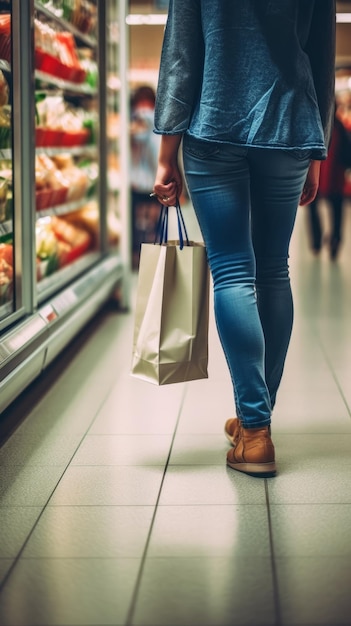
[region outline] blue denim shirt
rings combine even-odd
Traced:
[[[155,132],[159,134],[188,134],[204,140],[230,143],[235,145],[310,151],[313,159],[325,159],[331,132],[335,96],[334,89],[335,39],[335,0],[170,0],[169,10],[161,57],[155,114]]]

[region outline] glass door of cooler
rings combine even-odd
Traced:
[[[37,297],[39,303],[94,265],[104,252],[106,245],[101,227],[105,222],[104,186],[100,155],[102,138],[106,130],[101,127],[101,91],[103,87],[99,82],[99,2],[95,0],[74,1],[70,0],[43,0],[34,2],[35,114],[35,230]]]
[[[16,283],[14,267],[15,249],[13,181],[14,173],[13,150],[13,109],[12,105],[13,89],[12,44],[12,2],[0,2],[0,329],[4,327],[11,322],[17,305],[20,305],[21,298],[20,293],[16,293]]]
[[[106,55],[106,83],[107,87],[106,96],[106,127],[107,131],[106,136],[107,196],[107,201],[108,211],[110,215],[118,214],[120,201],[121,173],[120,152],[119,145],[121,133],[120,97],[121,87],[121,78],[119,64],[119,49],[121,34],[119,19],[119,2],[117,0],[106,3],[106,23],[107,24],[105,53]]]
[[[130,268],[130,234],[129,161],[129,131],[128,58],[128,40],[126,24],[126,2],[117,0],[108,0],[105,5],[106,15],[106,45],[104,49],[106,56],[104,64],[106,71],[104,78],[106,83],[106,145],[103,152],[106,157],[106,168],[107,174],[106,187],[107,227],[106,237],[108,246],[118,245],[118,249],[122,259],[125,270],[126,284],[128,280],[128,272]],[[128,285],[123,285],[126,290]]]

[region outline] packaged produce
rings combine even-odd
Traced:
[[[87,193],[90,183],[88,174],[86,170],[77,166],[74,162],[73,158],[68,154],[64,155],[59,155],[53,158],[53,161],[61,173],[64,178],[68,183],[67,196],[67,202],[73,202],[82,199]]]
[[[13,290],[13,247],[12,243],[0,243],[0,306],[8,301],[9,301],[12,296]]]
[[[100,232],[99,215],[98,207],[96,202],[90,202],[79,210],[69,213],[65,218],[69,223],[79,228],[84,230],[90,234],[91,238],[92,247],[97,247]]]
[[[4,14],[0,14],[0,59],[5,60],[10,63],[11,61],[11,15],[7,13],[2,13]]]
[[[8,104],[9,100],[9,87],[6,79],[4,74],[3,73],[1,69],[0,71],[0,106],[3,106]]]
[[[5,261],[6,260],[0,258],[0,304],[2,304],[9,299],[10,293],[8,293],[12,291],[13,277],[13,270],[12,266]]]
[[[58,241],[63,243],[70,247],[65,256],[64,263],[70,263],[72,262],[84,254],[92,245],[92,237],[89,232],[70,223],[66,219],[55,217],[53,217],[51,224]]]
[[[11,148],[12,142],[12,120],[11,109],[10,105],[4,105],[0,107],[0,149],[7,149]]]
[[[72,224],[89,232],[92,238],[92,246],[96,248],[99,244],[100,228],[100,221],[99,208],[97,202],[91,201],[84,206],[84,207],[65,216],[65,219]],[[120,239],[121,233],[121,224],[119,219],[111,209],[107,214],[107,224],[108,242],[110,246],[117,245]]]
[[[96,122],[92,113],[86,112],[83,108],[72,105],[66,102],[61,94],[53,96],[47,96],[43,99],[38,99],[36,105],[37,114],[36,119],[37,126],[36,131],[36,143],[37,147],[69,147],[85,145],[91,142]]]
[[[4,221],[11,220],[13,216],[13,201],[12,178],[12,161],[4,160],[0,160],[0,187],[2,187],[3,201],[4,199],[5,189],[6,191],[5,214],[4,216],[3,206],[2,208],[0,221]]]
[[[44,277],[49,275],[58,269],[59,263],[58,248],[57,239],[51,227],[51,217],[45,217],[36,221],[36,253],[38,261],[37,270],[37,277],[39,280]]]
[[[34,21],[35,27],[35,61],[36,69],[61,79],[76,83],[83,83],[86,77],[86,72],[81,66],[77,52],[76,44],[72,33],[64,31],[57,31],[50,26],[37,19]]]
[[[90,48],[83,48],[79,50],[80,63],[86,73],[86,82],[93,88],[97,88],[98,84],[98,67],[96,62],[93,57],[93,50]]]
[[[0,243],[0,258],[1,260],[5,260],[7,264],[9,264],[12,268],[13,264],[13,244],[11,243]]]
[[[67,198],[70,181],[68,179],[57,167],[53,160],[45,154],[36,154],[35,168],[36,190],[36,206],[37,210],[42,210],[53,206],[62,204],[66,202]]]
[[[97,10],[95,5],[89,0],[63,0],[63,17],[70,22],[81,32],[85,34],[91,34],[95,31],[97,20]]]
[[[2,178],[0,178],[0,222],[6,221],[7,194],[8,192],[8,183],[6,179]]]

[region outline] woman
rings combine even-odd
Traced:
[[[233,383],[237,417],[226,420],[225,433],[232,446],[227,456],[227,464],[233,469],[259,476],[275,475],[276,470],[274,450],[270,430],[271,417],[290,339],[293,319],[293,307],[288,267],[288,250],[298,204],[306,204],[312,201],[318,188],[320,161],[326,158],[333,116],[335,35],[335,0],[170,0],[169,13],[163,43],[155,115],[155,132],[162,135],[154,192],[162,203],[173,205],[183,189],[178,163],[178,151],[182,138],[184,170],[190,194],[205,242],[214,285],[214,302],[217,327]]]
[[[131,152],[130,174],[132,209],[132,264],[134,269],[138,269],[141,243],[147,241],[153,241],[155,237],[155,231],[158,219],[159,205],[155,198],[150,198],[149,190],[153,183],[156,172],[160,138],[153,133],[154,124],[155,92],[153,88],[147,85],[142,85],[136,89],[131,98],[131,122],[130,126]]]
[[[331,224],[331,230],[330,235],[326,240],[329,247],[329,251],[331,260],[336,261],[342,239],[343,206],[344,202],[345,176],[347,165],[344,158],[345,146],[349,140],[342,122],[335,115],[334,125],[327,158],[321,165],[318,192],[316,197],[308,206],[308,222],[312,251],[317,254],[321,251],[323,240],[323,232],[319,209],[319,202],[321,198],[325,199],[330,210]]]

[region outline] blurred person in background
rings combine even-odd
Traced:
[[[345,173],[346,169],[351,166],[351,141],[342,122],[335,115],[331,140],[327,159],[321,163],[319,186],[316,198],[307,206],[308,214],[308,225],[311,248],[315,254],[319,254],[323,244],[328,245],[331,260],[336,260],[342,240],[343,210],[344,201]],[[320,214],[320,199],[327,201],[330,217],[330,232],[328,237],[323,235],[323,221]]]
[[[153,131],[154,126],[155,92],[151,86],[142,85],[132,94],[130,107],[131,113],[130,129],[131,151],[130,177],[131,185],[132,220],[132,266],[136,270],[139,264],[140,249],[142,242],[153,242],[160,208],[157,199],[150,197],[150,189],[152,188],[157,168],[160,139]]]

